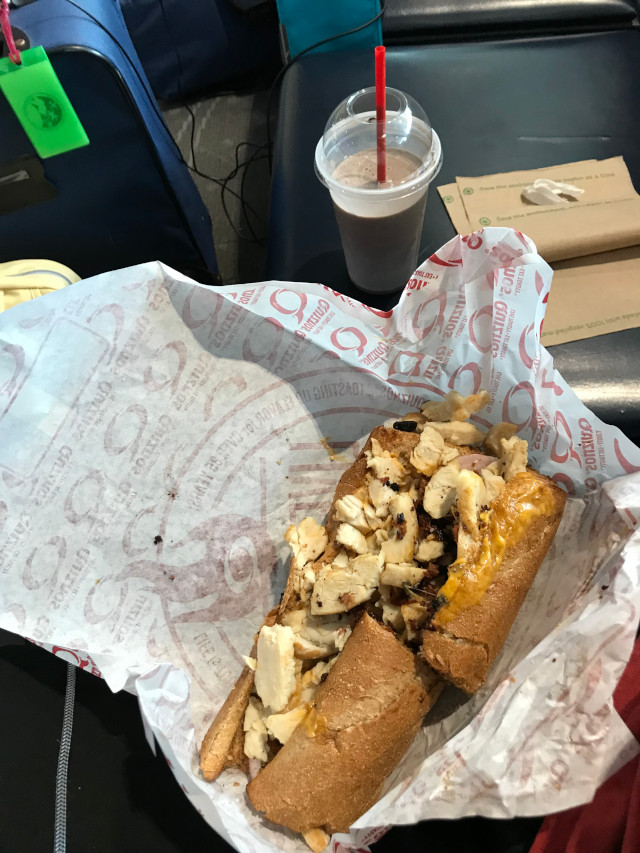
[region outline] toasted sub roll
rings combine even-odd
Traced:
[[[233,688],[208,730],[203,740],[200,751],[200,765],[204,778],[208,781],[213,781],[227,768],[238,767],[246,770],[248,762],[244,753],[244,743],[243,722],[250,696],[254,686],[254,672],[250,667],[245,665]],[[263,624],[270,626],[276,622],[278,609],[274,608],[267,615]],[[255,655],[256,641],[254,641],[251,655]]]
[[[440,693],[440,682],[425,666],[421,669],[417,657],[398,640],[391,631],[365,613],[358,622],[331,672],[318,691],[315,707],[289,740],[248,785],[247,792],[252,805],[271,821],[302,833],[319,827],[329,833],[347,831],[350,825],[376,802],[386,777],[405,753],[428,711]]]
[[[443,401],[425,404],[420,413],[373,430],[358,457],[339,480],[324,526],[308,517],[289,527],[284,535],[292,550],[287,583],[279,606],[268,615],[252,651],[256,671],[247,665],[202,743],[201,766],[205,778],[212,780],[225,768],[252,759],[260,769],[246,788],[251,805],[271,821],[301,833],[313,851],[322,849],[331,833],[345,830],[376,802],[387,776],[399,762],[447,679],[471,694],[481,686],[503,643],[560,523],[566,496],[550,479],[528,468],[527,443],[514,435],[514,426],[500,423],[485,433],[466,419],[489,401],[486,392],[464,398],[452,391]]]
[[[254,672],[246,665],[233,688],[206,734],[201,746],[200,755],[200,765],[204,778],[209,781],[215,780],[221,772],[229,767],[242,767],[244,762],[242,723],[254,682]]]
[[[425,659],[436,671],[468,693],[474,693],[481,687],[491,666],[501,649],[559,526],[566,501],[566,493],[548,478],[528,469],[506,484],[492,505],[493,515],[488,544],[489,549],[475,565],[461,567],[460,572],[469,574],[462,578],[450,601],[443,604],[433,618],[430,630],[424,630],[422,648]],[[490,578],[477,580],[483,572],[492,574]],[[489,581],[486,590],[482,590],[482,580]],[[446,583],[441,592],[446,591]]]

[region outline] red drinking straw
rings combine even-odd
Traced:
[[[379,185],[386,182],[386,77],[385,46],[376,46],[375,51],[375,72],[376,106],[377,146],[377,177]]]

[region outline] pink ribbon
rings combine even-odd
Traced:
[[[8,47],[10,60],[17,65],[21,64],[21,57],[20,52],[17,48],[14,40],[10,22],[8,0],[0,0],[0,23],[3,35]]]

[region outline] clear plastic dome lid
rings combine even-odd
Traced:
[[[386,88],[386,125],[387,181],[383,186],[378,186],[376,171],[377,151],[375,86],[354,93],[340,103],[330,116],[316,152],[316,171],[325,185],[349,187],[361,190],[391,188],[432,179],[439,170],[442,158],[440,145],[424,110],[413,98],[393,88]]]

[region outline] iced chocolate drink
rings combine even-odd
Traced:
[[[365,292],[388,293],[402,289],[416,268],[429,183],[439,171],[442,160],[440,143],[421,108],[407,96],[396,90],[387,88],[387,148],[386,163],[387,179],[382,185],[377,182],[377,164],[374,89],[365,89],[347,98],[334,112],[316,149],[315,166],[319,178],[329,189],[333,202],[349,275],[354,284]]]
[[[350,155],[338,165],[333,174],[333,178],[339,183],[347,186],[371,189],[379,189],[377,178],[377,154],[375,149],[366,149],[358,153]],[[387,149],[386,158],[386,167],[387,179],[383,186],[387,187],[400,184],[405,181],[421,167],[421,160],[410,152],[399,149]]]
[[[388,215],[384,215],[384,207],[376,211],[376,216],[360,215],[344,210],[334,197],[334,206],[350,278],[362,289],[369,292],[384,293],[404,287],[416,267],[425,209],[427,193],[426,186],[423,192],[411,198],[410,206],[399,209],[390,203]],[[333,173],[334,180],[347,186],[378,190],[377,173],[377,157],[375,149],[368,149],[346,158]],[[390,187],[399,185],[419,169],[421,162],[414,154],[397,149],[387,149],[387,180],[383,186]]]

